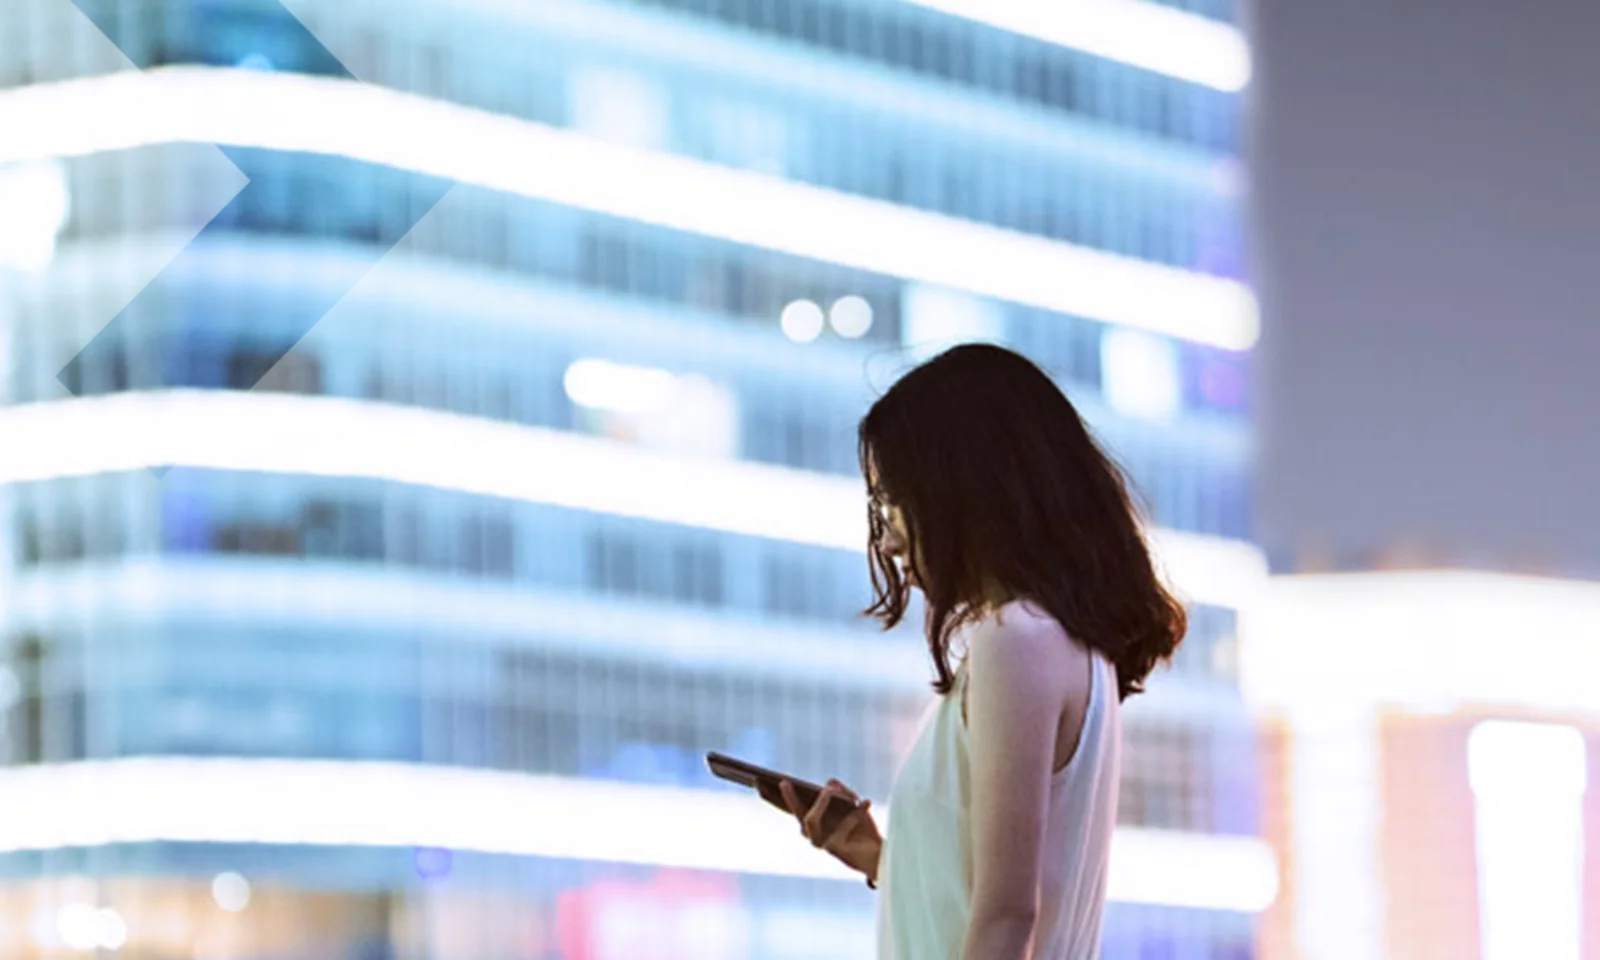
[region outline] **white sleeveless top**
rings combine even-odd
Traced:
[[[886,833],[880,857],[877,932],[879,960],[960,960],[970,916],[973,872],[967,730],[962,720],[961,703],[967,673],[964,659],[951,692],[932,703],[922,719],[920,733],[901,764],[890,796]],[[1120,719],[1116,668],[1100,653],[1093,650],[1090,697],[1079,742],[1070,763],[1051,778],[1038,918],[1031,960],[1099,960],[1111,841],[1115,826],[1120,774]]]

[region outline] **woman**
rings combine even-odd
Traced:
[[[1153,667],[1170,657],[1187,629],[1184,609],[1157,579],[1122,475],[1092,439],[1072,405],[1047,376],[1025,358],[996,346],[966,345],[949,350],[907,374],[873,406],[859,427],[860,455],[871,501],[869,559],[876,602],[867,610],[889,628],[903,619],[915,588],[922,592],[937,694],[895,779],[887,837],[881,836],[865,802],[831,833],[824,835],[821,815],[833,794],[859,799],[835,779],[808,810],[785,782],[784,795],[805,836],[880,887],[878,932],[880,960],[1095,960],[1099,955],[1108,861],[1118,798],[1120,701],[1139,692]]]

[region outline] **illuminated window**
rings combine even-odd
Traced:
[[[973,342],[996,342],[1003,338],[1003,318],[995,307],[984,300],[957,292],[914,283],[906,289],[903,302],[902,337],[904,346],[917,358],[928,358],[958,344]]]
[[[1581,733],[1570,727],[1507,721],[1485,721],[1474,728],[1468,742],[1469,776],[1474,797],[1483,960],[1518,960],[1537,956],[1543,960],[1579,960],[1583,919],[1584,794],[1587,787],[1586,744]]]
[[[65,167],[57,161],[0,168],[0,209],[6,212],[0,220],[0,271],[13,270],[29,273],[43,272],[54,259],[57,240],[67,223],[72,207],[70,190]]]
[[[588,430],[614,439],[686,455],[728,459],[737,458],[739,450],[739,410],[733,391],[701,375],[677,375],[660,368],[627,365],[599,359],[583,359],[569,366],[563,380],[567,396],[582,410],[580,420]]]
[[[1103,388],[1108,403],[1117,411],[1130,416],[1152,419],[1168,419],[1178,414],[1182,407],[1182,385],[1178,354],[1174,343],[1168,339],[1132,330],[1110,329],[1103,334],[1101,356]]]

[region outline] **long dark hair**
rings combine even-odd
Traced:
[[[1187,631],[1186,611],[1156,576],[1124,475],[1095,442],[1071,402],[1041,369],[1021,355],[997,346],[970,343],[950,349],[905,374],[866,414],[859,426],[859,455],[871,487],[869,563],[875,599],[865,612],[890,629],[905,617],[911,590],[895,560],[885,552],[886,522],[876,504],[890,502],[902,512],[908,536],[908,556],[927,601],[927,639],[938,676],[933,689],[944,695],[954,686],[948,648],[955,629],[982,613],[990,591],[1036,603],[1079,642],[1102,653],[1116,666],[1120,699],[1142,692],[1145,679],[1160,661],[1168,661]]]

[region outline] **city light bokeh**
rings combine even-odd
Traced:
[[[1105,936],[1105,960],[1588,959],[1600,935],[1600,796],[1593,685],[1561,638],[1600,627],[1600,587],[1530,577],[1272,574],[1252,538],[1258,312],[1246,238],[1249,48],[1229,0],[1095,0],[1070,17],[1046,4],[954,0],[12,0],[0,8],[0,861],[0,957],[770,959],[872,957],[874,893],[757,800],[706,772],[709,749],[883,797],[932,692],[918,618],[884,635],[859,615],[869,598],[855,421],[898,372],[952,342],[994,340],[1026,353],[1056,378],[1138,488],[1161,571],[1190,606],[1189,638],[1125,712],[1123,781]],[[1549,650],[1506,666],[1495,655],[1512,638]]]

